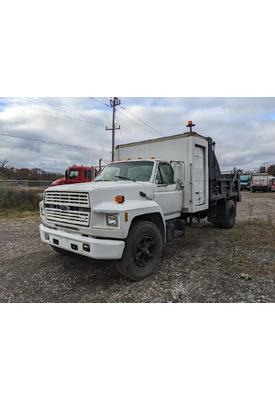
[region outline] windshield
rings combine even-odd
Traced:
[[[241,175],[240,178],[241,183],[242,182],[247,182],[251,180],[249,179],[251,179],[249,175]]]
[[[120,180],[143,181],[149,181],[151,177],[153,168],[154,162],[150,161],[132,161],[130,162],[124,162],[111,164],[107,165],[101,173],[97,176],[96,181],[114,181]]]

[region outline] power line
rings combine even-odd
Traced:
[[[24,100],[39,106],[49,106],[50,108],[51,109],[39,108],[42,110],[51,114],[53,110],[56,110],[65,114],[64,116],[68,118],[77,119],[86,123],[89,124],[102,127],[105,125],[97,123],[77,115],[73,115],[71,114],[76,112],[72,109],[59,106],[50,104],[45,102],[43,102],[36,100],[31,99],[33,98],[29,98],[25,97]],[[17,104],[19,103],[17,103],[13,102],[13,103]],[[21,104],[19,104],[19,105],[23,105]]]
[[[110,105],[101,101],[94,97],[90,97],[89,99],[91,99],[107,107],[110,107]]]
[[[79,148],[89,150],[95,150],[94,148],[81,146],[79,145],[75,145],[64,143],[57,142],[53,141],[49,141],[44,139],[34,138],[17,135],[16,135],[9,133],[4,133],[1,130],[0,135],[3,136],[17,138],[27,140],[43,142],[44,143],[58,145],[71,147],[75,148]]]
[[[146,126],[155,132],[161,135],[162,135],[162,133],[150,125],[149,124],[138,117],[134,115],[134,114],[124,107],[120,105],[119,106],[120,108],[127,112],[133,117],[144,125]]]
[[[80,120],[90,124],[102,127],[104,125],[86,119],[80,116],[74,114],[73,116],[72,113],[75,113],[75,110],[67,107],[50,104],[36,99],[36,101],[31,98],[25,98],[29,101],[35,104],[42,105],[44,106],[45,105],[50,107],[58,111],[60,111],[64,113],[69,117],[71,118]]]

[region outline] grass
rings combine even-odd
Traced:
[[[274,247],[275,227],[270,217],[267,221],[263,221],[257,220],[237,223],[231,232],[232,237],[236,242],[242,246],[248,246],[256,248],[266,247],[266,246],[270,247]]]
[[[0,218],[13,217],[25,216],[32,215],[38,212],[39,208],[39,204],[40,198],[38,193],[31,190],[25,189],[21,189],[9,187],[5,188],[0,188]]]
[[[275,251],[275,245],[274,241],[275,231],[275,227],[271,222],[256,221],[240,222],[231,230],[228,233],[224,243],[220,243],[220,246],[223,250],[219,256],[217,254],[217,260],[224,271],[231,272],[247,273],[252,276],[263,276],[274,271],[275,265],[273,255]]]
[[[36,211],[26,211],[18,209],[0,209],[0,221],[4,220],[8,218],[25,218],[29,217],[38,216],[40,212]]]
[[[184,250],[182,255],[188,265],[194,258],[198,260],[194,264],[197,269],[196,264],[200,265],[206,274],[215,274],[215,269],[221,271],[225,274],[239,274],[244,273],[253,276],[264,276],[275,273],[275,261],[274,257],[275,251],[275,223],[270,219],[266,221],[258,220],[244,221],[236,223],[233,229],[227,230],[213,229],[209,223],[201,228],[188,229],[182,247]],[[175,252],[179,251],[175,245]]]

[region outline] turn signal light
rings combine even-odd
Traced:
[[[116,195],[115,198],[115,202],[120,204],[124,202],[125,199],[123,195]]]

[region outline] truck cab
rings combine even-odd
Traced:
[[[51,186],[56,186],[60,185],[73,184],[88,182],[90,182],[94,180],[97,174],[97,170],[95,167],[89,166],[78,166],[74,165],[70,167],[65,171],[65,177],[63,177],[52,182]]]
[[[251,174],[247,174],[243,175],[240,175],[240,180],[241,190],[246,190],[250,191],[251,187],[251,178],[252,178]]]
[[[41,223],[40,228],[40,235],[43,242],[51,245],[54,250],[60,253],[72,252],[96,259],[112,259],[121,274],[130,280],[140,280],[158,270],[162,251],[167,242],[184,235],[186,224],[194,219],[198,220],[206,218],[217,228],[233,228],[236,212],[236,202],[240,200],[240,185],[238,173],[222,175],[214,153],[214,145],[212,139],[193,133],[134,143],[116,147],[116,161],[107,165],[94,181],[84,184],[50,187],[45,191],[43,200],[40,204]]]

